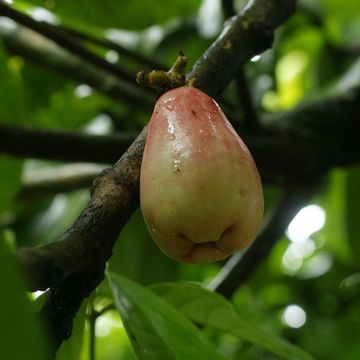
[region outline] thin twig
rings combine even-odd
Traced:
[[[89,360],[95,360],[95,354],[96,336],[96,321],[98,317],[97,312],[92,305],[88,319],[89,325]]]
[[[257,132],[255,131],[259,130],[260,125],[257,114],[255,109],[252,95],[246,78],[244,66],[239,69],[236,75],[235,81],[239,99],[243,112],[243,116],[246,128],[250,131]]]
[[[23,26],[16,26],[10,29],[0,27],[0,35],[8,51],[14,54],[19,55],[39,65],[44,69],[48,69],[77,82],[84,83],[89,85],[98,91],[114,100],[129,106],[133,106],[138,111],[150,111],[153,106],[155,95],[145,91],[141,87],[135,86],[135,78],[132,84],[116,77],[109,73],[91,64],[86,62],[64,49],[45,37]]]
[[[130,73],[116,65],[113,64],[89,50],[78,41],[61,31],[59,31],[53,26],[45,22],[39,22],[24,14],[14,9],[2,2],[0,2],[0,15],[8,17],[16,22],[33,30],[52,40],[59,45],[75,54],[84,60],[115,76],[132,84],[134,83],[135,74]]]
[[[106,305],[103,308],[98,311],[97,312],[97,317],[101,316],[102,315],[107,312],[107,311],[112,310],[116,308],[114,303],[110,303]]]
[[[104,48],[111,49],[115,51],[119,54],[127,57],[139,63],[147,66],[152,69],[167,69],[166,65],[154,60],[139,53],[131,50],[112,41],[107,39],[101,38],[96,37],[93,35],[76,30],[63,25],[56,26],[67,33],[77,37],[81,39]]]
[[[96,322],[99,317],[105,313],[110,310],[115,309],[115,307],[114,303],[109,303],[100,310],[99,311],[95,310],[94,306],[91,306],[91,309],[88,317],[89,325],[89,332],[90,336],[89,343],[89,359],[91,360],[95,360],[96,350]]]

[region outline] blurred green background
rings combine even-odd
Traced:
[[[318,359],[356,360],[360,358],[360,220],[360,167],[333,169],[324,180],[319,191],[299,213],[255,275],[235,293],[232,301],[241,318],[295,343]],[[352,66],[360,52],[360,4],[358,0],[302,0],[296,14],[277,31],[273,49],[253,58],[245,68],[255,105],[259,113],[266,114],[291,109],[322,94]],[[114,0],[55,0],[11,1],[6,2],[36,19],[64,25],[97,37],[104,37],[169,67],[181,48],[189,58],[189,68],[221,32],[224,20],[221,0],[136,0],[121,2]],[[148,121],[150,113],[123,102],[113,100],[89,86],[23,56],[14,54],[8,46],[9,39],[19,30],[15,23],[4,17],[0,19],[0,123],[42,129],[60,129],[100,134],[126,130],[138,130]],[[63,169],[65,163],[28,159],[19,159],[0,153],[0,238],[10,252],[19,247],[40,245],[54,240],[70,226],[90,198],[88,188],[56,193],[31,192],[31,182]],[[144,285],[161,282],[186,280],[206,284],[212,280],[223,264],[193,265],[180,265],[169,259],[156,247],[148,234],[138,210],[121,233],[109,265],[110,269]],[[134,354],[117,311],[111,308],[96,320],[96,359],[135,359]],[[90,308],[101,309],[113,301],[106,280],[78,314],[74,335],[60,350],[56,359],[89,359],[89,323],[85,317]],[[275,355],[245,341],[209,327],[204,333],[227,359],[277,359]],[[18,314],[28,314],[28,301],[14,302],[22,291],[9,285],[18,281],[16,272],[5,260],[0,262],[0,274],[14,273],[14,281],[5,276],[0,285],[5,308],[13,314],[5,330],[0,327],[0,336],[12,327],[21,341],[27,344],[39,341],[19,332]],[[144,67],[114,51],[90,44],[92,50],[134,73]],[[282,189],[264,183],[267,214],[280,197]],[[233,111],[241,118],[242,110],[237,99],[236,87],[231,83],[223,97],[236,106]],[[235,1],[235,8],[241,10],[247,1]],[[36,298],[40,294],[28,294],[30,299]]]

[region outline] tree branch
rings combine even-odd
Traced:
[[[294,184],[311,180],[315,177],[321,176],[328,170],[337,166],[349,166],[360,162],[360,145],[357,134],[360,130],[360,125],[358,118],[357,105],[360,101],[360,60],[353,68],[358,68],[359,76],[354,75],[354,69],[344,75],[345,81],[348,77],[352,82],[342,85],[340,91],[334,91],[310,103],[306,103],[291,111],[269,116],[262,126],[262,131],[256,134],[244,130],[234,123],[235,127],[250,149],[256,161],[264,182],[282,185]],[[10,154],[20,156],[37,156],[41,158],[108,163],[112,162],[121,154],[127,143],[131,141],[133,134],[129,133],[102,136],[22,129],[8,127],[3,125],[0,129],[0,151],[5,151]],[[64,144],[60,148],[57,144]]]
[[[203,90],[213,97],[217,98],[223,90],[231,81],[242,66],[255,55],[260,53],[269,48],[272,44],[275,29],[289,18],[290,15],[294,12],[296,4],[296,0],[251,0],[240,14],[229,19],[225,25],[224,31],[212,45],[207,50],[201,58],[196,63],[186,79],[193,80],[193,85]]]
[[[126,150],[132,142],[138,133],[134,132],[126,132],[103,136],[66,131],[31,129],[11,126],[0,124],[0,152],[5,152],[15,156],[46,159],[49,160],[56,160],[80,162],[114,163]]]
[[[105,265],[111,254],[112,248],[121,229],[126,223],[138,204],[138,182],[146,128],[142,132],[119,161],[110,169],[103,172],[94,182],[90,201],[80,216],[68,231],[56,242],[37,248],[24,248],[19,251],[18,258],[20,265],[31,281],[31,290],[50,288],[46,301],[41,311],[52,335],[52,346],[55,351],[64,339],[70,336],[73,317],[76,313],[83,299],[88,296],[103,278]]]
[[[32,279],[32,289],[51,287],[41,313],[51,329],[54,351],[70,335],[73,318],[83,299],[89,295],[102,279],[105,265],[118,234],[138,204],[140,166],[146,134],[145,128],[122,158],[109,170],[105,172],[95,180],[90,201],[78,219],[59,241],[42,247],[22,250],[18,258],[24,270]],[[196,64],[190,75],[203,90],[211,94],[219,94],[232,79],[234,64],[233,60],[237,59],[236,64],[240,66],[261,50],[265,49],[271,42],[261,40],[271,38],[270,34],[274,28],[289,17],[293,13],[295,1],[286,0],[259,0],[251,2],[244,16],[236,17],[217,42]],[[231,45],[229,51],[220,45],[225,38],[225,45]],[[217,72],[220,66],[228,70],[228,75],[224,71]],[[260,47],[256,42],[257,38],[261,43]],[[212,82],[209,78],[211,72]],[[213,71],[209,70],[214,65]]]
[[[65,192],[82,188],[89,188],[97,175],[105,169],[104,165],[78,163],[66,165],[49,169],[38,169],[31,171],[26,171],[25,174],[20,192],[19,197],[23,198],[51,193]]]
[[[293,187],[287,190],[270,219],[260,232],[251,246],[243,252],[237,253],[230,258],[215,279],[209,284],[208,288],[219,293],[230,299],[234,293],[257,269],[266,258],[279,238],[283,235],[288,225],[298,212],[307,202],[314,192],[315,186],[312,184]]]
[[[244,117],[244,121],[248,130],[251,131],[255,131],[259,130],[259,122],[257,118],[257,114],[254,105],[251,93],[246,77],[245,70],[244,66],[241,66],[238,71],[235,78],[235,82],[240,103],[243,111]],[[224,15],[226,18],[230,18],[236,14],[233,1],[231,0],[222,0],[222,6]]]

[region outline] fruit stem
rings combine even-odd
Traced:
[[[187,58],[181,50],[176,60],[172,66],[167,72],[162,70],[143,70],[139,72],[136,77],[136,82],[142,86],[146,86],[159,91],[160,93],[164,93],[166,91],[170,89],[182,86],[185,84],[185,71],[187,63]]]
[[[167,73],[170,75],[183,77],[185,75],[185,71],[187,64],[187,58],[183,52],[181,50],[176,60],[170,69]]]

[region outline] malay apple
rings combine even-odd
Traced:
[[[140,186],[140,195],[141,209],[150,234],[161,249],[170,257],[180,262],[191,263],[209,262],[224,259],[236,251],[243,249],[253,240],[261,224],[263,213],[263,196],[261,182],[255,163],[247,147],[237,134],[216,102],[205,93],[191,86],[182,86],[164,93],[157,101],[149,124],[147,138],[141,167]]]

